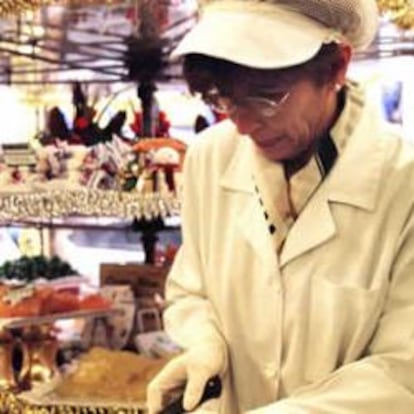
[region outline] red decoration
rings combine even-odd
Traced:
[[[155,137],[170,137],[170,131],[171,123],[168,118],[167,114],[163,111],[159,111],[155,131]],[[134,113],[134,122],[129,126],[137,136],[142,136],[142,112],[138,111]]]

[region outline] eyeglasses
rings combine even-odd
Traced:
[[[239,109],[243,108],[248,111],[256,114],[262,117],[273,117],[279,110],[283,103],[285,103],[290,94],[290,90],[282,93],[279,91],[273,93],[269,92],[266,94],[274,96],[271,99],[259,96],[248,96],[238,99],[222,96],[217,88],[213,88],[201,95],[203,100],[214,111],[220,114],[232,115]]]

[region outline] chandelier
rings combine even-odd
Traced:
[[[413,0],[377,0],[378,6],[381,13],[385,16],[398,27],[403,30],[410,30],[414,28],[414,4]]]
[[[20,13],[29,10],[33,10],[40,7],[50,5],[58,5],[63,4],[75,6],[100,5],[108,5],[120,3],[125,3],[125,0],[0,0],[0,17]],[[376,0],[380,11],[384,15],[398,27],[403,30],[409,30],[414,28],[414,0]]]
[[[58,5],[62,4],[76,6],[86,6],[95,4],[99,4],[101,5],[106,4],[110,5],[120,3],[125,3],[125,0],[0,0],[0,17],[9,15],[16,14],[26,11],[35,9],[43,6],[54,5]]]

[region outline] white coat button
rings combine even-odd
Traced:
[[[266,377],[271,378],[277,378],[278,376],[279,371],[278,368],[273,365],[270,364],[264,367],[264,372],[266,376]]]

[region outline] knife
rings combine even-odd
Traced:
[[[222,389],[222,385],[221,380],[218,376],[214,376],[208,380],[205,387],[201,398],[198,404],[195,408],[196,408],[206,401],[210,399],[217,398],[220,396]],[[183,393],[180,397],[169,404],[159,413],[161,414],[181,414],[186,412],[183,406]]]

